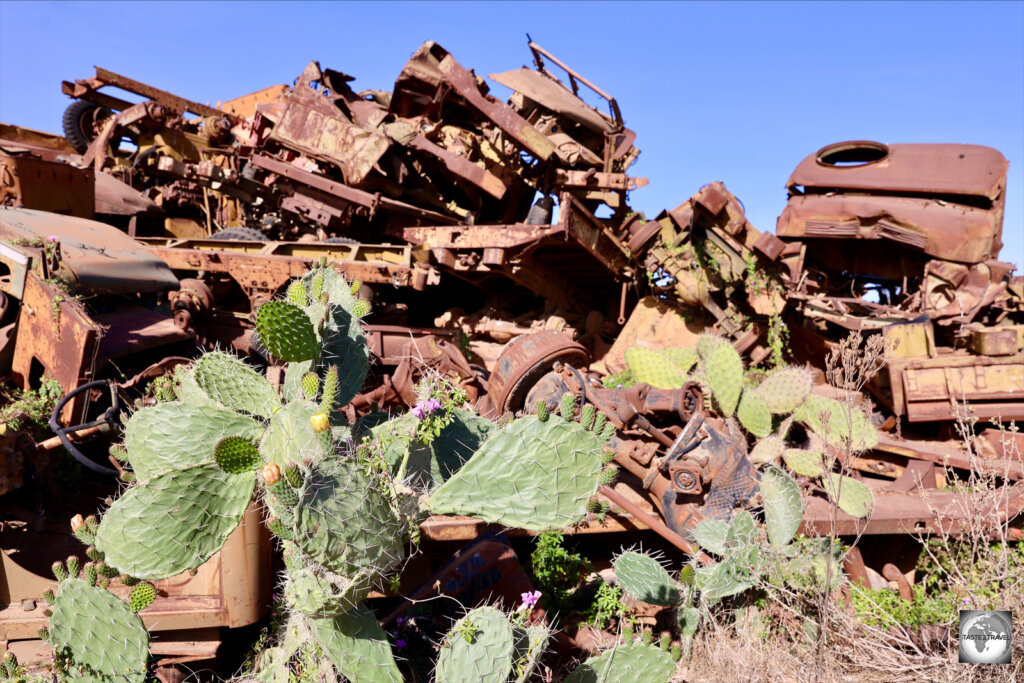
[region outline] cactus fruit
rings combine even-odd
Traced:
[[[78,557],[71,555],[66,560],[67,574],[72,577],[77,577],[79,573],[80,569],[80,562]]]
[[[323,385],[323,394],[320,405],[321,410],[326,413],[330,413],[334,407],[339,385],[339,371],[336,365],[332,365],[328,369],[325,375]]]
[[[353,303],[352,310],[352,315],[356,318],[363,318],[371,312],[371,307],[370,303],[364,300],[357,300]]]
[[[651,556],[632,551],[627,551],[620,554],[614,561],[615,572],[620,586],[635,598],[647,603],[665,606],[674,606],[680,602],[680,592],[678,587],[661,564]]]
[[[172,402],[167,402],[135,412],[127,422],[125,429],[125,442],[127,449],[127,459],[140,483],[163,472],[191,465],[212,462],[215,453],[210,444],[215,444],[225,435],[233,435],[254,440],[260,439],[266,427],[252,419],[220,406]]]
[[[63,563],[59,561],[55,561],[51,566],[51,570],[55,577],[59,581],[64,581],[68,576],[68,575]]]
[[[281,471],[279,466],[275,463],[266,463],[262,469],[262,475],[265,486],[270,487],[278,483],[281,479]]]
[[[682,658],[682,649],[681,645],[677,644],[673,644],[671,647],[670,653],[674,662],[678,663]]]
[[[48,640],[57,653],[67,656],[75,666],[85,667],[86,671],[101,679],[129,683],[142,683],[146,672],[149,636],[140,618],[121,600],[107,591],[90,585],[79,579],[70,578],[60,583],[48,629]]]
[[[647,383],[654,387],[664,389],[679,389],[688,381],[687,373],[690,368],[684,369],[662,350],[634,346],[625,351],[625,360],[628,368],[634,379],[639,383]]]
[[[220,549],[229,534],[238,526],[251,498],[255,481],[252,477],[226,473],[215,464],[202,464],[165,472],[131,488],[112,505],[104,516],[97,534],[97,548],[105,554],[106,561],[121,572],[144,579],[166,578],[199,566]]]
[[[154,585],[148,582],[143,582],[136,585],[131,592],[129,598],[129,607],[131,611],[136,613],[148,607],[154,602],[157,595],[157,591]]]
[[[548,418],[549,413],[548,408],[546,401],[542,400],[536,404],[536,413],[537,417],[541,422],[545,422]]]
[[[679,580],[683,585],[690,586],[694,586],[695,576],[695,568],[691,565],[687,565],[680,571]]]
[[[283,540],[293,540],[294,536],[290,526],[286,526],[280,519],[273,517],[267,520],[267,527],[274,535]]]
[[[665,652],[669,652],[671,641],[670,637],[668,633],[663,633],[660,639],[658,645],[661,650]]]
[[[317,412],[310,416],[310,422],[312,430],[316,434],[320,434],[330,429],[330,425],[328,415],[323,412]]]
[[[791,448],[783,451],[782,456],[785,463],[790,469],[798,475],[810,477],[817,477],[824,473],[825,470],[822,453],[818,451],[809,451]]]
[[[98,571],[95,563],[90,562],[85,564],[83,573],[85,582],[90,586],[95,586],[98,578]]]
[[[302,377],[300,382],[303,396],[306,400],[315,401],[320,391],[320,379],[314,372],[307,372]]]
[[[560,400],[560,413],[561,417],[568,421],[572,421],[574,419],[576,404],[576,399],[574,395],[570,393],[565,393]]]
[[[774,466],[770,466],[761,474],[760,489],[763,502],[768,537],[771,544],[778,547],[786,546],[792,541],[801,523],[803,510],[799,487],[795,481],[782,470]]]
[[[676,665],[670,654],[654,646],[642,643],[633,643],[620,646],[606,651],[599,656],[588,659],[576,669],[565,679],[565,683],[601,683],[615,681],[642,681],[646,683],[668,683],[675,673]]]
[[[483,683],[506,683],[513,666],[514,644],[513,627],[504,613],[494,607],[485,606],[474,609],[457,621],[445,637],[446,647],[442,647],[438,658],[435,676],[436,683],[459,683],[467,681],[479,681]]]
[[[286,301],[268,301],[261,305],[256,312],[256,329],[261,341],[274,357],[283,361],[300,361],[311,360],[318,356],[320,349],[313,324],[302,307]]]
[[[214,460],[220,469],[231,474],[240,474],[257,470],[262,460],[256,445],[253,441],[245,437],[237,436],[229,436],[219,441],[214,449]]]
[[[266,379],[238,358],[219,352],[212,352],[202,356],[195,364],[194,376],[197,384],[214,401],[237,412],[269,419],[275,411],[280,408],[281,402],[277,394]]]
[[[511,527],[537,531],[564,529],[585,518],[588,500],[596,493],[604,465],[603,451],[604,443],[598,435],[585,429],[578,423],[551,416],[543,423],[534,416],[527,416],[496,430],[467,463],[431,496],[430,507],[433,514],[465,514]]]
[[[622,634],[623,642],[626,644],[632,643],[634,639],[634,629],[631,623],[628,622],[622,625]]]
[[[757,442],[751,450],[748,456],[748,460],[753,464],[775,463],[783,453],[785,443],[780,437],[772,435],[761,439]]]
[[[734,414],[743,388],[744,371],[742,359],[732,346],[724,341],[713,346],[706,355],[702,357],[702,365],[707,382],[713,397],[722,415],[729,417]]]
[[[363,605],[358,608],[332,619],[322,618],[307,618],[311,635],[327,657],[346,679],[354,682],[401,683],[403,679],[395,663],[387,637],[373,613]]]
[[[581,410],[580,423],[588,430],[592,430],[594,422],[596,418],[596,408],[591,404],[586,404]]]
[[[844,512],[854,517],[861,518],[866,518],[870,516],[873,506],[873,495],[871,489],[863,483],[850,477],[832,473],[826,473],[822,480],[826,492],[831,500]]]
[[[757,392],[764,398],[773,414],[787,414],[797,409],[809,396],[814,378],[811,372],[803,368],[785,367],[776,369],[769,373],[758,387]]]
[[[748,387],[743,390],[736,413],[738,419],[745,429],[758,438],[768,437],[771,433],[772,427],[772,416],[767,401],[757,392]]]

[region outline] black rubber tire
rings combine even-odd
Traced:
[[[329,244],[359,244],[358,240],[351,238],[343,236],[337,236],[326,239],[322,243]]]
[[[95,111],[99,109],[98,105],[82,100],[75,100],[65,110],[62,121],[63,130],[68,143],[79,153],[84,153],[88,148],[93,138],[91,131],[86,129],[83,123],[86,119],[91,119]]]
[[[218,231],[209,238],[214,239],[236,241],[256,241],[263,242],[267,241],[267,236],[258,230],[252,228],[240,227],[235,227]]]

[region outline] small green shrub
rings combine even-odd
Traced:
[[[897,591],[887,588],[872,590],[853,585],[850,592],[852,605],[859,618],[865,625],[884,628],[897,624],[908,627],[917,627],[933,624],[947,624],[956,613],[958,608],[958,600],[952,592],[943,592],[930,597],[924,585],[918,584],[913,586],[914,598],[912,602],[903,600]]]
[[[604,629],[613,617],[619,619],[626,615],[627,609],[626,605],[622,602],[622,588],[602,582],[590,606],[586,611],[584,615],[588,623],[599,629]]]
[[[569,551],[563,546],[564,538],[560,532],[540,533],[537,538],[537,545],[531,556],[530,567],[534,585],[542,592],[545,609],[564,614],[569,608],[570,597],[581,584],[591,569],[590,563],[580,555]]]

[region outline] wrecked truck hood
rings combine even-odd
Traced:
[[[95,292],[106,292],[122,294],[149,293],[177,289],[178,281],[168,266],[147,247],[138,243],[116,228],[96,221],[35,210],[0,207],[0,238],[9,240],[44,241],[55,235],[59,240],[62,261],[73,273],[81,288]]]

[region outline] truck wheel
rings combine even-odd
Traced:
[[[82,100],[76,100],[69,105],[63,114],[62,125],[64,133],[69,144],[79,153],[84,153],[88,148],[92,140],[96,137],[94,124],[98,117],[102,116],[101,107],[95,104]]]

